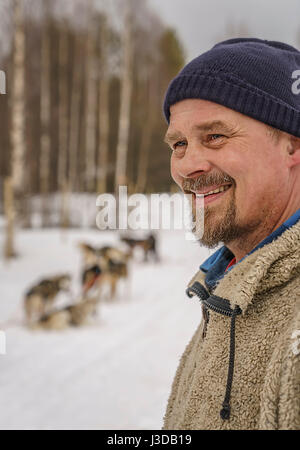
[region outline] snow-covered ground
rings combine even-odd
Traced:
[[[30,331],[20,324],[11,325],[6,328],[6,355],[0,355],[0,429],[160,429],[172,381],[180,356],[200,321],[200,306],[195,298],[190,300],[185,296],[186,284],[209,252],[194,242],[186,240],[183,231],[160,231],[158,235],[161,263],[144,263],[137,260],[131,263],[130,294],[126,294],[125,285],[120,286],[118,300],[113,303],[103,303],[99,305],[99,317],[95,322],[80,328],[71,328],[60,332],[48,331]],[[85,241],[98,245],[118,242],[118,233],[83,230],[69,231],[64,235],[57,229],[46,230],[21,230],[17,236],[17,249],[20,256],[7,265],[0,259],[0,329],[4,327],[3,323],[13,317],[22,318],[22,299],[25,291],[42,277],[62,272],[71,272],[73,279],[73,291],[78,293],[81,261],[76,242]],[[0,229],[0,250],[2,254],[3,234]],[[59,301],[65,301],[62,295]]]

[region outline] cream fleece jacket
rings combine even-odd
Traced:
[[[212,294],[228,299],[232,309],[237,304],[243,312],[236,317],[235,330],[235,356],[234,371],[231,395],[231,414],[229,420],[224,420],[219,416],[225,392],[228,368],[230,333],[230,319],[213,311],[209,311],[209,320],[204,338],[203,333],[204,323],[203,319],[181,358],[173,383],[164,420],[164,429],[251,429],[300,429],[300,257],[300,221],[272,242],[247,257],[235,266],[219,282]],[[198,280],[204,287],[204,274],[200,271],[194,276],[189,285]]]

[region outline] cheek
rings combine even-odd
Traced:
[[[182,177],[180,176],[176,162],[175,158],[171,156],[170,161],[170,169],[171,175],[174,181],[180,186],[181,186]]]
[[[286,183],[286,174],[282,165],[270,160],[256,158],[252,160],[249,160],[248,163],[238,167],[235,173],[230,173],[236,182],[236,187],[235,196],[238,203],[246,210],[251,209],[256,210],[255,206],[265,210],[266,207],[274,204],[274,199],[276,199],[275,203],[280,204],[284,199],[284,194]]]

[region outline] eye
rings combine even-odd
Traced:
[[[179,142],[175,142],[172,147],[172,149],[176,150],[176,149],[184,147],[186,144],[186,142],[184,141],[177,141]]]
[[[215,133],[213,134],[208,135],[208,139],[209,143],[211,141],[215,141],[225,137],[227,137],[221,134]]]

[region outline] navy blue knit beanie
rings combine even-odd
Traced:
[[[164,113],[168,123],[170,118],[170,106],[184,99],[198,98],[215,102],[251,117],[293,135],[300,137],[300,52],[292,46],[280,42],[249,38],[227,40],[217,44],[210,50],[196,58],[186,65],[170,84],[164,102]]]

